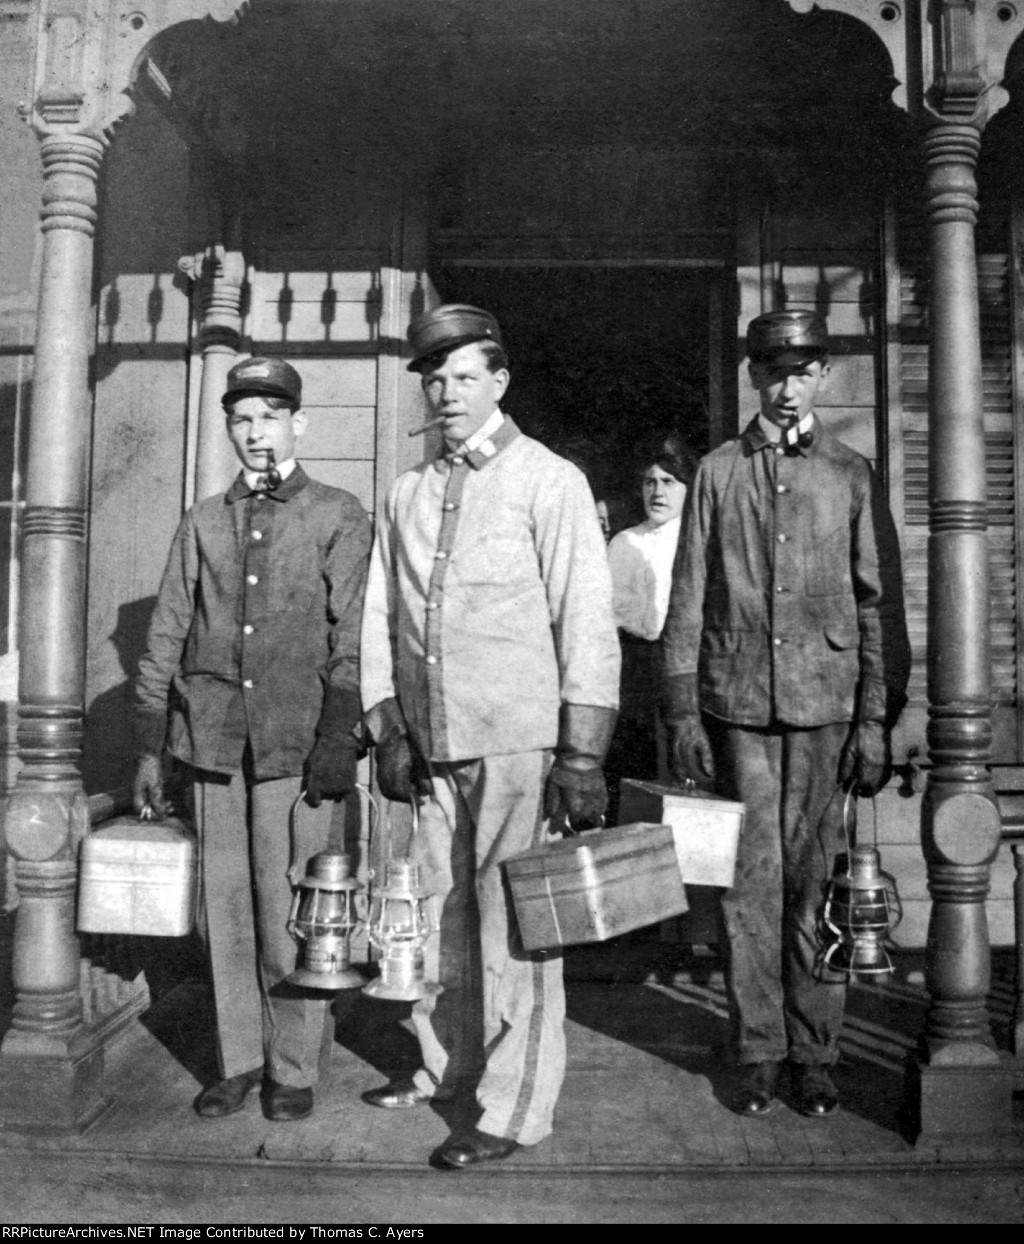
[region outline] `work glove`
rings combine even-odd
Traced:
[[[705,785],[714,778],[714,762],[709,740],[700,716],[696,674],[671,675],[665,679],[661,708],[666,724],[668,748],[667,763],[673,781],[682,785],[692,782]]]
[[[157,755],[145,754],[137,758],[132,790],[132,806],[141,819],[148,819],[152,816],[159,820],[163,819],[168,810],[163,791],[163,770],[161,757]]]
[[[568,821],[572,827],[599,826],[607,808],[608,796],[602,765],[614,731],[617,712],[613,709],[589,705],[563,704],[560,716],[559,740],[553,764],[547,780],[544,804],[546,816],[555,821]]]
[[[891,736],[883,724],[876,721],[863,721],[855,724],[844,747],[840,762],[839,778],[842,785],[851,785],[854,793],[866,797],[874,796],[889,781],[892,771]]]
[[[670,775],[675,783],[685,785],[690,782],[706,785],[713,779],[715,774],[713,758],[709,740],[699,715],[678,718],[667,723],[668,749],[667,761]]]
[[[356,787],[361,731],[361,707],[358,693],[351,688],[328,686],[316,731],[316,741],[304,767],[303,779],[306,801],[311,807],[318,808],[323,799],[341,800]]]
[[[414,799],[428,797],[433,790],[429,767],[420,750],[412,739],[397,699],[391,698],[375,706],[367,715],[367,727],[374,741],[377,778],[382,794],[393,802],[413,803]]]
[[[349,794],[357,785],[358,744],[353,740],[340,739],[333,737],[318,738],[305,764],[304,781],[306,802],[313,808],[319,807],[323,799],[340,800]]]

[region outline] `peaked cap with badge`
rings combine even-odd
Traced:
[[[226,408],[233,402],[245,396],[256,395],[283,397],[292,403],[296,409],[301,405],[302,381],[296,369],[284,359],[273,357],[254,357],[235,364],[228,373],[225,392],[221,404]]]
[[[759,316],[749,322],[746,338],[748,356],[753,363],[770,362],[778,364],[801,363],[827,355],[829,348],[827,325],[823,317],[815,312],[804,310],[770,312]]]

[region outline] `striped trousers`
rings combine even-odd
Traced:
[[[448,764],[432,762],[434,797],[421,807],[419,828],[411,850],[421,869],[421,882],[436,894],[441,930],[429,938],[425,951],[427,978],[439,981],[445,992],[414,1004],[412,1018],[421,1048],[422,1066],[414,1078],[418,1088],[443,1097],[472,1082],[482,1114],[477,1126],[484,1131],[532,1146],[549,1135],[565,1069],[564,1000],[561,953],[527,953],[520,947],[514,909],[500,863],[544,839],[543,793],[552,753],[537,751]]]

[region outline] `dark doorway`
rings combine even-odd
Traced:
[[[441,299],[483,306],[498,316],[510,358],[512,382],[503,406],[525,431],[584,468],[597,498],[607,503],[613,532],[642,519],[638,472],[651,445],[670,431],[680,434],[698,455],[709,447],[709,313],[711,284],[719,274],[681,267],[601,266],[459,266],[444,267],[433,273]]]

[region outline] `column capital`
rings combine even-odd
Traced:
[[[203,20],[234,22],[249,8],[249,0],[41,0],[38,6],[37,49],[33,102],[23,108],[23,114],[40,134],[83,133],[102,139],[108,136],[133,109],[131,94],[147,45],[163,31],[183,22]]]
[[[1009,96],[1001,84],[1010,47],[1024,31],[1024,0],[785,0],[796,13],[805,14],[816,8],[843,14],[866,24],[886,46],[897,85],[891,96],[897,107],[926,122],[958,121],[972,124],[980,130],[1008,101]]]

